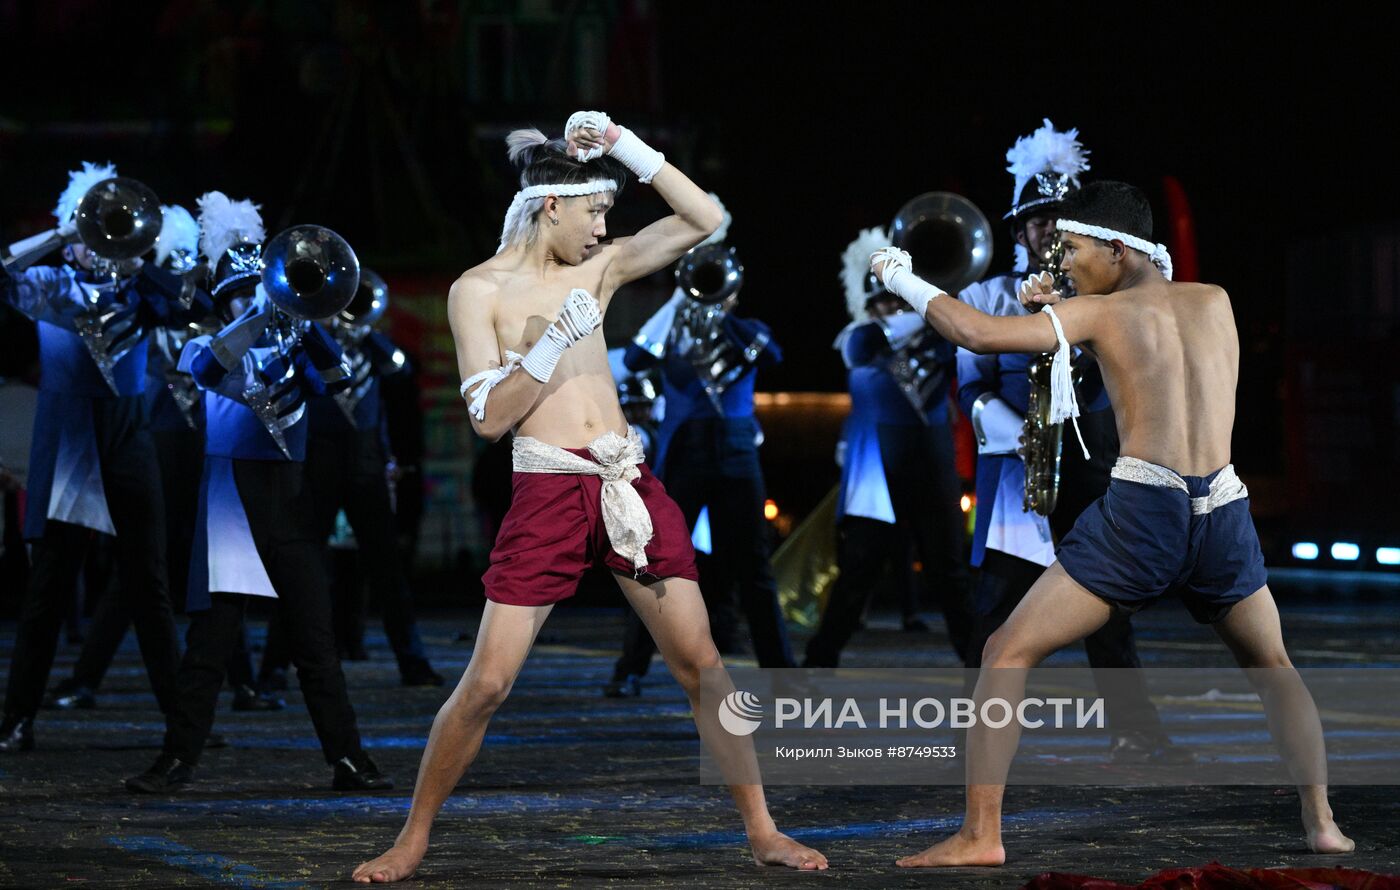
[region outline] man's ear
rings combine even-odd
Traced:
[[[1024,226],[1019,226],[1014,233],[1014,239],[1016,243],[1028,250],[1030,249],[1026,233],[1026,230]]]
[[[1113,252],[1113,260],[1116,262],[1122,261],[1126,256],[1127,248],[1122,241],[1115,239],[1108,242]]]

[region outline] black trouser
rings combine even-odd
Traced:
[[[771,567],[764,507],[766,494],[754,439],[757,430],[752,418],[725,420],[690,421],[675,433],[665,458],[664,485],[683,513],[688,528],[693,528],[702,508],[708,507],[712,555],[701,562],[701,586],[713,624],[724,619],[719,615],[736,586],[741,606],[749,626],[755,656],[760,667],[791,667],[794,661]],[[624,650],[613,671],[616,677],[645,674],[657,647],[639,618],[631,611],[624,640]]]
[[[1140,670],[1123,670],[1142,667],[1129,617],[1115,610],[1106,624],[1084,639],[1084,648],[1098,688],[1105,701],[1109,729],[1130,728],[1158,736],[1162,731],[1159,715],[1147,695],[1146,682]],[[986,550],[977,587],[977,620],[968,667],[980,667],[987,640],[1007,619],[1045,570],[1043,566],[994,550]]]
[[[314,427],[307,448],[306,472],[314,503],[314,533],[322,548],[322,560],[330,560],[325,543],[333,531],[337,513],[343,508],[357,541],[360,565],[374,597],[379,601],[386,635],[403,674],[428,667],[428,660],[416,626],[411,591],[403,570],[385,473],[386,459],[377,431],[348,432],[344,435],[316,435]],[[364,605],[359,583],[340,585],[347,595],[335,602],[336,622],[342,628],[362,626]],[[262,669],[265,675],[273,667],[284,668],[288,662],[284,628],[271,626]]]
[[[163,711],[169,708],[179,656],[179,643],[167,588],[164,548],[165,521],[156,451],[146,424],[142,396],[92,400],[94,427],[107,506],[115,529],[116,567],[121,604],[135,621],[139,644],[152,689]],[[53,663],[59,635],[93,532],[80,526],[48,520],[43,535],[32,545],[30,578],[16,636],[4,708],[6,715],[33,716],[39,708]],[[45,505],[31,503],[28,509],[45,509]]]
[[[85,687],[95,691],[99,689],[131,622],[131,617],[114,586],[103,593],[90,622],[85,640],[72,672],[71,685]],[[227,665],[229,682],[235,686],[253,686],[254,672],[244,629],[240,628],[238,641]]]
[[[898,526],[862,517],[844,517],[838,530],[838,577],[832,588],[818,630],[808,644],[805,664],[815,667],[836,667],[842,650],[858,626],[867,601],[884,566],[895,559],[902,568],[908,562],[908,542],[911,538],[922,567],[923,584],[940,605],[955,652],[965,663],[972,622],[968,602],[971,585],[963,554],[964,522],[960,507],[961,489],[956,472],[951,429],[946,425],[912,427],[882,425],[878,427],[882,464]]]
[[[311,494],[300,462],[234,460],[234,477],[256,548],[278,597],[277,608],[288,636],[302,691],[327,763],[359,753],[362,747],[335,644],[329,597],[322,556],[323,544],[314,534]],[[210,609],[192,613],[186,640],[186,652],[180,667],[176,705],[168,715],[164,750],[191,764],[196,763],[213,722],[217,699],[229,658],[237,645],[248,597],[215,592]]]
[[[203,434],[197,430],[152,431],[161,477],[166,519],[165,549],[172,601],[176,611],[184,611],[203,462]],[[107,589],[100,595],[72,676],[73,684],[95,690],[99,688],[127,631],[132,617],[114,589]],[[245,641],[229,664],[231,682],[252,685],[250,657]]]

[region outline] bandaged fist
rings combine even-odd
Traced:
[[[871,271],[884,286],[889,287],[889,278],[898,268],[907,271],[912,269],[912,258],[908,252],[894,247],[885,247],[871,254]]]
[[[569,346],[591,334],[601,323],[601,311],[598,301],[585,290],[576,288],[570,294],[561,308],[559,318],[550,325],[551,336],[564,338],[562,345]]]
[[[1053,305],[1061,301],[1063,297],[1054,287],[1054,278],[1047,272],[1041,272],[1030,276],[1021,284],[1018,295],[1021,303],[1027,310],[1038,311],[1046,305]]]
[[[565,125],[565,137],[568,144],[568,153],[582,162],[592,161],[608,153],[619,137],[621,128],[611,122],[608,114],[598,111],[579,111],[571,115]]]

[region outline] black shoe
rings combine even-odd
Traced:
[[[287,702],[272,691],[260,693],[245,685],[241,685],[235,688],[232,706],[232,710],[242,712],[264,712],[279,711],[285,709]]]
[[[0,752],[13,752],[33,750],[35,744],[33,730],[33,718],[7,715],[0,725]]]
[[[401,685],[405,687],[440,687],[444,685],[445,678],[433,670],[431,666],[426,661],[420,664],[415,665],[401,671]]]
[[[921,618],[917,616],[912,616],[904,618],[902,625],[903,632],[914,633],[931,633],[931,626]]]
[[[191,782],[195,766],[180,761],[172,754],[162,753],[147,771],[137,776],[127,779],[124,784],[127,790],[134,793],[163,794],[181,790]]]
[[[48,709],[68,710],[81,709],[94,709],[97,705],[97,699],[94,691],[88,687],[77,685],[71,685],[64,689],[64,684],[60,684],[44,696],[41,707]]]
[[[286,669],[274,668],[258,679],[258,690],[262,692],[285,691],[289,688]]]
[[[385,790],[394,788],[392,781],[381,773],[366,752],[362,751],[353,756],[341,758],[334,765],[333,789],[339,791],[352,791]]]
[[[1136,731],[1114,736],[1110,744],[1110,760],[1116,764],[1187,764],[1195,762],[1195,754],[1188,749],[1175,747],[1168,737],[1151,735]]]
[[[203,746],[204,749],[218,749],[228,747],[228,743],[225,737],[221,733],[211,732],[207,736]]]
[[[642,691],[641,686],[641,677],[635,674],[629,674],[624,678],[614,677],[604,688],[604,697],[617,698],[639,697]]]

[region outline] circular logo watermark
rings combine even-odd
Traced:
[[[718,715],[721,724],[726,731],[735,736],[747,736],[756,731],[761,724],[763,713],[760,699],[752,693],[736,690],[725,697],[719,706]]]

